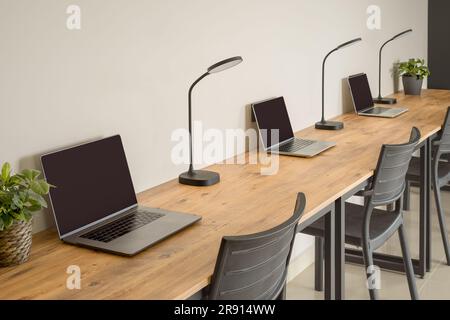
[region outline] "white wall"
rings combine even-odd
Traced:
[[[211,64],[233,55],[242,55],[246,61],[238,67],[205,80],[196,88],[194,117],[202,120],[207,128],[243,128],[247,127],[246,104],[278,95],[285,95],[295,131],[308,126],[320,119],[321,64],[324,54],[338,44],[361,35],[365,41],[330,57],[327,72],[327,116],[339,115],[344,111],[342,79],[351,74],[367,72],[374,92],[377,87],[377,53],[381,42],[407,28],[414,28],[414,34],[388,46],[384,54],[385,67],[383,90],[386,94],[393,92],[393,81],[387,71],[395,60],[413,57],[427,57],[427,0],[421,0],[184,0],[0,0],[0,161],[10,161],[15,169],[39,165],[37,155],[62,147],[118,133],[122,134],[136,190],[141,191],[176,177],[186,167],[173,165],[170,157],[173,144],[170,139],[173,130],[187,125],[187,88]],[[66,27],[66,9],[69,4],[78,4],[82,10],[82,31],[69,31]],[[366,9],[371,4],[378,4],[382,10],[382,30],[368,31]],[[35,217],[35,232],[51,224],[46,212]]]

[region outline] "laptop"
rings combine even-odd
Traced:
[[[48,182],[56,187],[50,190],[50,201],[60,239],[65,242],[72,244],[126,256],[131,256],[200,220],[201,216],[172,212],[163,209],[142,207],[138,204],[120,135],[116,135],[108,138],[43,155],[41,159],[44,174]]]
[[[371,92],[368,80],[367,75],[363,73],[355,75],[349,77],[348,80],[355,112],[359,115],[363,116],[367,116],[389,118],[394,118],[408,111],[408,108],[389,108],[377,106],[374,103]]]
[[[259,131],[262,143],[266,152],[290,156],[305,157],[307,158],[315,156],[330,148],[334,147],[337,143],[331,142],[316,141],[300,139],[295,137],[287,110],[284,97],[277,98],[253,104],[252,108]]]

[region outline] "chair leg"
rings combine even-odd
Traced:
[[[286,300],[286,290],[287,292],[286,284],[285,284],[282,290],[276,300]]]
[[[398,228],[400,242],[401,246],[404,263],[410,294],[412,300],[418,300],[419,296],[417,291],[416,282],[413,266],[409,250],[406,238],[403,224]]]
[[[447,261],[447,265],[449,265],[450,267],[450,255],[449,244],[447,228],[445,214],[442,207],[440,190],[436,184],[435,182],[434,185],[434,191],[438,216],[440,227],[441,234]]]
[[[320,237],[315,237],[315,291],[322,292],[323,292],[324,288],[324,239]]]
[[[411,187],[411,183],[408,181],[406,181],[406,182],[403,199],[403,210],[406,211],[410,211],[411,201],[410,197]]]
[[[368,281],[368,283],[373,275],[372,274],[368,272],[369,268],[374,266],[373,255],[368,243],[364,243],[363,246],[363,253],[366,270],[366,276]],[[372,300],[377,300],[379,299],[378,294],[378,289],[368,287],[370,298]]]

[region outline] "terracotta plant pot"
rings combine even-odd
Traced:
[[[0,232],[0,267],[7,267],[21,264],[27,261],[29,257],[32,241],[32,220],[28,221],[29,222],[16,221],[7,229]]]
[[[403,76],[402,79],[403,81],[404,91],[406,95],[421,95],[422,87],[423,83],[423,79],[418,78],[414,76]]]

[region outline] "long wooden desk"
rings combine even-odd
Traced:
[[[399,105],[408,107],[411,111],[395,119],[359,117],[351,113],[336,118],[345,123],[345,129],[337,132],[319,131],[309,127],[297,134],[303,138],[327,140],[338,142],[336,147],[313,159],[303,159],[292,157],[280,157],[280,168],[278,174],[271,176],[261,176],[259,165],[214,165],[211,169],[220,173],[222,181],[217,185],[206,188],[198,188],[180,185],[174,180],[139,194],[139,202],[144,205],[203,215],[203,220],[197,224],[132,258],[120,257],[64,244],[58,240],[56,232],[52,230],[42,232],[34,236],[30,261],[20,266],[0,269],[0,299],[186,299],[207,286],[214,267],[221,238],[225,235],[249,234],[270,228],[286,220],[292,214],[297,192],[303,191],[307,197],[307,206],[301,224],[306,225],[327,208],[372,177],[382,143],[404,143],[409,137],[411,127],[416,126],[421,130],[423,142],[439,131],[447,108],[450,104],[450,91],[425,90],[421,97],[407,97],[398,93]],[[79,265],[82,275],[81,290],[66,290],[67,269],[68,265]],[[343,248],[343,243],[337,243],[337,249]]]

